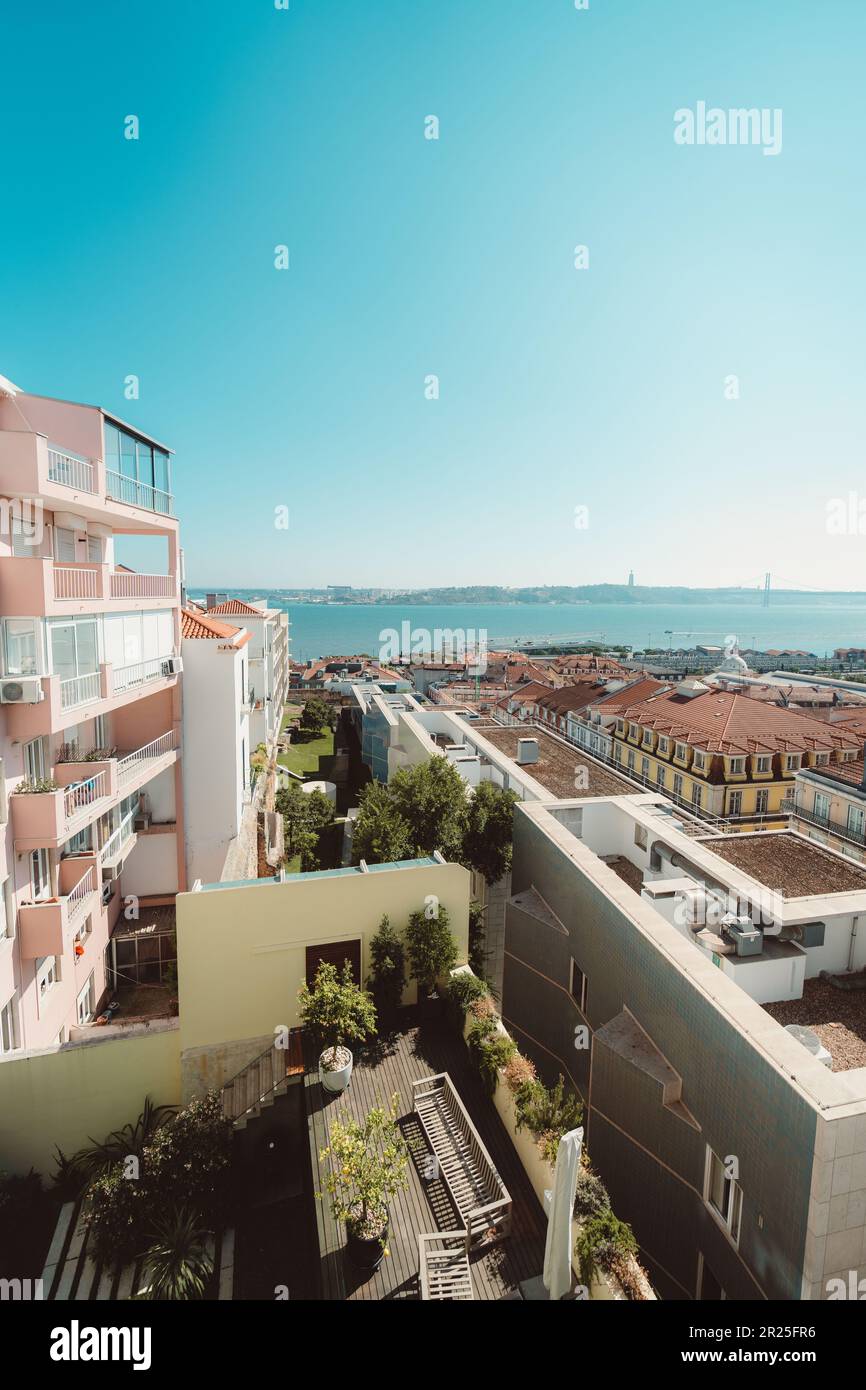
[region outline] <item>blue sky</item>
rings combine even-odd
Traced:
[[[0,371],[28,391],[100,403],[171,444],[189,583],[238,586],[580,583],[623,580],[632,566],[640,583],[746,583],[764,571],[810,587],[866,588],[865,534],[827,534],[827,503],[859,488],[864,498],[864,111],[861,99],[866,7],[857,0],[788,0],[781,6],[746,0],[591,0],[588,12],[568,0],[293,0],[286,13],[267,0],[73,5],[50,0],[5,19],[0,75],[6,205],[0,227]],[[718,107],[782,108],[783,150],[774,158],[755,147],[676,146],[673,113],[703,100]],[[290,246],[290,270],[274,270],[274,245]],[[122,138],[127,114],[140,116],[140,140]],[[589,270],[573,269],[574,245],[589,246]],[[128,374],[140,376],[140,400],[123,399]],[[439,117],[440,140],[424,140],[424,120]],[[427,375],[439,375],[439,400],[424,399]],[[739,377],[739,400],[725,399],[725,378]],[[289,530],[273,525],[278,506],[289,507]],[[575,507],[588,507],[588,528],[575,529]]]

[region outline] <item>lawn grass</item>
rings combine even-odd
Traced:
[[[328,766],[320,767],[320,759],[327,760],[333,758],[335,737],[333,730],[327,729],[322,731],[319,735],[290,745],[288,749],[279,753],[277,759],[278,763],[293,772],[306,776],[316,775],[328,780]]]
[[[281,727],[281,732],[285,731],[300,715],[303,709],[303,705],[292,703],[285,703]]]

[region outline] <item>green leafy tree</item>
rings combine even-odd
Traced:
[[[308,700],[305,704],[299,720],[300,727],[304,732],[319,734],[324,727],[330,727],[330,716],[329,705],[321,697],[315,696]]]
[[[463,843],[463,859],[466,864],[484,877],[488,885],[499,882],[511,868],[513,829],[513,809],[518,799],[513,791],[504,789],[491,782],[482,782],[475,790],[469,801]]]
[[[376,1032],[376,1010],[370,994],[355,984],[350,963],[346,960],[341,975],[333,963],[320,961],[312,989],[304,980],[298,994],[301,1019],[324,1049],[327,1062],[336,1067],[338,1050],[351,1041],[359,1041]]]
[[[377,932],[370,942],[371,968],[371,978],[368,982],[378,1013],[387,1013],[395,1011],[401,1003],[405,979],[405,953],[400,936],[391,924],[388,916],[384,914]]]
[[[418,982],[420,991],[429,995],[433,992],[438,979],[448,973],[458,961],[458,948],[450,927],[449,915],[443,906],[434,902],[423,910],[416,911],[411,914],[405,931],[405,947],[411,973]]]
[[[144,1258],[144,1286],[137,1296],[149,1300],[190,1301],[202,1299],[213,1272],[213,1260],[208,1247],[209,1232],[193,1209],[181,1206],[156,1219],[153,1233],[154,1239]]]
[[[485,927],[484,916],[486,909],[474,899],[470,904],[469,911],[468,942],[468,963],[473,973],[479,980],[483,979],[485,968],[484,952],[485,942]]]
[[[426,762],[397,772],[389,784],[388,788],[395,811],[408,826],[415,856],[429,855],[438,850],[447,860],[460,862],[467,815],[466,786],[455,766],[444,757],[434,756]]]
[[[371,782],[362,791],[352,837],[352,854],[354,863],[359,864],[362,858],[369,863],[393,863],[413,857],[413,846],[409,826],[395,809],[389,788],[378,782]]]
[[[387,1222],[387,1201],[406,1186],[409,1155],[408,1148],[397,1124],[399,1098],[395,1093],[387,1110],[380,1103],[360,1122],[346,1113],[330,1125],[330,1145],[322,1153],[322,1161],[331,1160],[324,1184],[335,1220],[344,1222],[349,1232],[359,1238],[383,1240]]]

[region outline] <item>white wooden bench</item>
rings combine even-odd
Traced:
[[[422,1301],[468,1301],[474,1299],[469,1258],[469,1237],[466,1231],[419,1233],[419,1268]]]
[[[469,1245],[473,1246],[502,1238],[510,1232],[512,1205],[511,1198],[447,1073],[440,1073],[413,1083],[414,1108],[432,1150],[438,1161],[441,1176],[464,1223]]]

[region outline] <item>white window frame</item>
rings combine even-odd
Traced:
[[[0,1011],[0,1055],[7,1055],[19,1049],[21,1045],[17,999],[17,995],[15,991]]]
[[[756,773],[767,773],[772,771],[772,759],[770,755],[756,755],[755,760],[755,769]]]
[[[741,775],[745,773],[745,757],[732,757],[730,760],[730,775]]]
[[[44,1003],[53,990],[57,988],[61,979],[59,958],[53,955],[37,959],[35,979],[39,1016],[42,1016]]]
[[[718,1157],[708,1144],[706,1150],[704,1188],[704,1202],[716,1222],[727,1235],[734,1247],[738,1249],[742,1223],[742,1213],[743,1193],[739,1182],[725,1174],[723,1160]],[[714,1191],[720,1196],[720,1205],[714,1198]],[[718,1171],[713,1167],[718,1164]]]
[[[93,1019],[95,1012],[95,981],[94,972],[91,972],[86,983],[77,996],[76,1003],[76,1015],[79,1026],[83,1026]]]
[[[848,804],[846,822],[848,831],[854,834],[863,835],[866,824],[866,809],[852,804]],[[852,819],[856,822],[852,825]]]
[[[830,795],[816,791],[813,804],[813,814],[822,821],[829,822],[830,816],[831,802]],[[821,804],[819,809],[819,802]]]
[[[51,895],[51,868],[49,855],[47,849],[41,847],[29,852],[28,861],[30,880],[32,902],[40,902]]]

